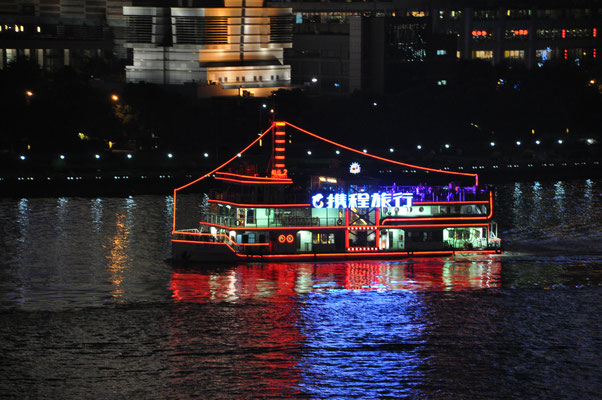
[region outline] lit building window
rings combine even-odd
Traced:
[[[489,60],[493,59],[493,51],[491,50],[475,50],[477,51],[473,51],[473,59],[480,59]]]
[[[524,59],[525,57],[525,51],[523,50],[505,50],[504,53],[504,58],[511,59]]]

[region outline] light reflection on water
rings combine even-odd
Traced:
[[[353,261],[337,263],[280,263],[241,265],[216,269],[201,267],[197,269],[175,269],[172,274],[169,286],[173,294],[173,299],[178,302],[233,302],[248,299],[268,299],[276,301],[288,301],[294,296],[299,296],[311,293],[334,293],[354,291],[431,291],[435,290],[456,291],[497,288],[500,284],[501,264],[499,258],[495,257],[456,259],[447,258],[419,259],[397,262],[361,262]]]
[[[173,204],[171,196],[138,196],[131,198],[0,199],[0,336],[3,361],[0,366],[0,392],[10,397],[32,396],[69,398],[122,396],[152,398],[271,398],[552,398],[596,398],[600,367],[599,305],[602,298],[601,189],[598,181],[586,180],[575,182],[541,182],[508,184],[496,188],[496,216],[507,251],[501,256],[465,258],[420,258],[383,262],[284,263],[245,265],[173,266],[164,262],[170,255],[171,212]]]

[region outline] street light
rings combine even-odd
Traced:
[[[391,148],[388,150],[392,153],[395,151],[393,150],[395,149]]]
[[[127,158],[130,159],[132,158],[132,155],[131,154],[127,154]]]
[[[315,83],[319,80],[315,77],[312,77],[311,82],[313,83]]]
[[[312,155],[312,151],[310,150],[308,150],[307,153],[308,155]]]
[[[416,146],[418,150],[421,150],[422,148],[422,146],[420,145],[418,145]]]
[[[100,159],[100,155],[99,154],[95,154],[95,158],[98,159]]]
[[[516,145],[519,146],[521,145],[521,141],[516,141]]]
[[[25,92],[26,96],[31,97],[35,94],[31,91],[28,90]]]
[[[207,158],[209,157],[209,154],[205,152],[203,155],[206,159]]]
[[[111,99],[115,102],[119,100],[119,96],[115,94],[112,94],[111,97]]]
[[[172,157],[173,159],[173,154],[172,153],[168,153],[167,156],[167,157],[171,159]]]
[[[61,154],[59,157],[62,161],[63,160],[65,159],[65,156]]]
[[[490,146],[493,147],[495,146],[495,142],[490,142]]]

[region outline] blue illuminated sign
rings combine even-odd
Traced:
[[[370,208],[412,206],[412,193],[403,193],[355,193],[351,194],[339,193],[332,193],[325,195],[321,193],[314,194],[311,198],[312,207],[317,208]]]

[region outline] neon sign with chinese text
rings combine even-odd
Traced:
[[[312,195],[311,200],[312,207],[317,208],[370,208],[412,206],[412,193],[400,193],[355,193],[351,194],[339,193],[330,193],[326,195],[319,193]]]

